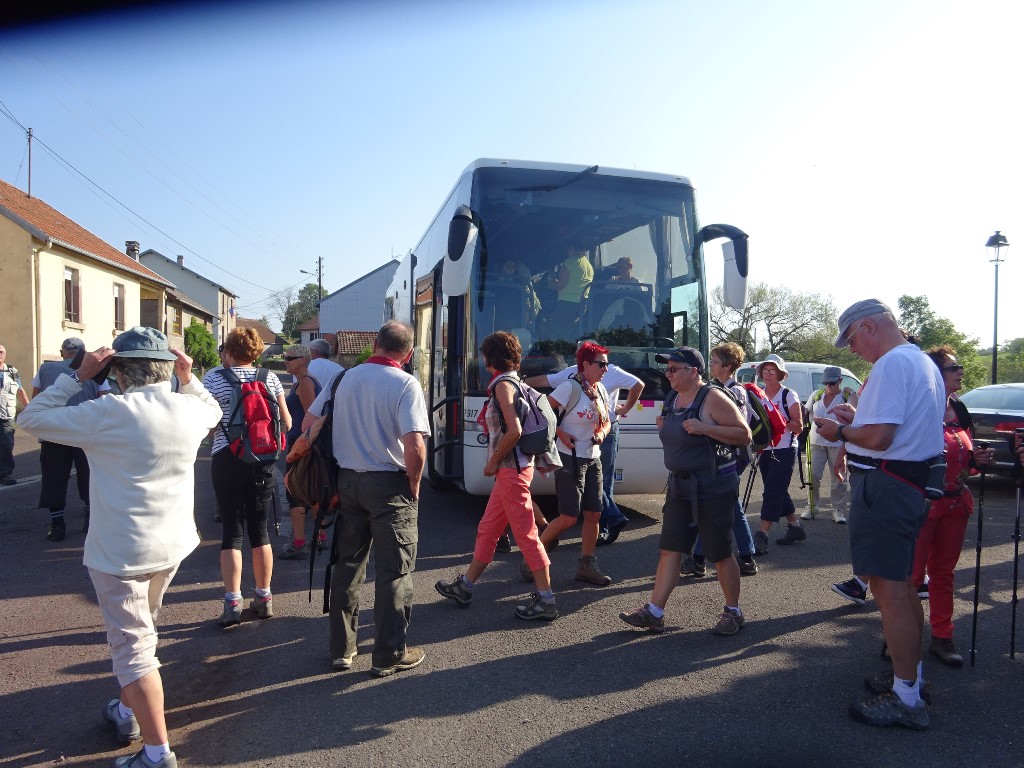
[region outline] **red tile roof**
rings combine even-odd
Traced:
[[[303,330],[314,331],[319,330],[319,316],[317,315],[310,319],[300,326],[298,330]]]
[[[149,280],[167,286],[174,285],[167,280],[101,239],[36,197],[29,198],[25,192],[0,179],[0,207],[33,227],[58,244]]]
[[[372,347],[376,339],[377,332],[373,331],[340,331],[336,334],[337,338],[337,354],[358,354],[363,351],[367,346]]]

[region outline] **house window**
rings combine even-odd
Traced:
[[[114,329],[118,331],[125,331],[125,289],[124,285],[115,283],[113,286],[114,312]]]
[[[172,334],[178,335],[182,335],[182,309],[179,307],[170,307],[171,318]]]
[[[65,321],[75,323],[81,323],[81,300],[80,277],[79,270],[67,267],[64,268],[64,317]]]

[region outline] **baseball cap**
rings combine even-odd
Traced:
[[[85,343],[80,337],[68,337],[62,342],[61,349],[65,351],[70,351],[85,350]]]
[[[823,372],[821,380],[823,384],[831,384],[840,382],[842,378],[842,374],[840,368],[833,366],[827,366]]]
[[[701,353],[696,349],[689,347],[680,347],[669,352],[655,356],[656,362],[664,364],[671,362],[677,362],[693,366],[702,374],[705,369],[705,362]]]
[[[883,313],[891,313],[890,307],[876,299],[872,298],[859,301],[849,307],[841,314],[838,322],[839,330],[834,346],[838,348],[844,348],[850,346],[845,336],[849,328],[855,321]]]
[[[116,358],[141,358],[170,361],[174,361],[178,358],[169,350],[169,346],[166,336],[161,332],[152,328],[136,326],[117,336],[112,343]]]
[[[784,360],[777,354],[770,354],[760,363],[756,366],[756,376],[760,378],[762,373],[763,366],[769,363],[774,365],[782,375],[781,380],[783,380],[788,377],[788,372],[785,366]]]

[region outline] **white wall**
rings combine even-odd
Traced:
[[[384,298],[398,265],[394,262],[336,292],[320,304],[320,333],[335,333],[342,330],[377,331],[383,323]]]

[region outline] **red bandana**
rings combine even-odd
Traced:
[[[388,366],[401,369],[403,365],[391,358],[383,356],[371,356],[365,361],[369,363]]]

